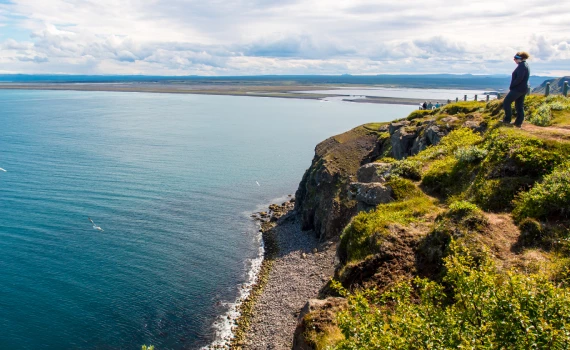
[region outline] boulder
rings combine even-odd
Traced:
[[[368,163],[359,168],[357,172],[357,178],[358,182],[364,183],[381,182],[385,182],[386,177],[390,172],[393,164],[385,163]]]
[[[464,122],[463,127],[468,128],[476,132],[480,132],[480,133],[484,132],[487,128],[487,122],[483,121],[471,120],[469,120]]]
[[[361,211],[373,209],[379,204],[392,202],[392,190],[389,186],[385,186],[381,183],[364,183],[356,182],[350,184],[349,191],[349,198],[357,200],[357,211]]]
[[[388,146],[388,142],[384,143],[379,141],[379,131],[361,126],[326,140],[317,145],[311,166],[305,173],[296,193],[295,210],[300,216],[303,230],[313,230],[319,238],[326,239],[338,236],[351,219],[357,212],[357,202],[346,198],[350,182],[354,180],[359,168],[377,158],[385,151],[383,146]]]
[[[313,344],[309,344],[305,338],[307,331],[317,332],[321,332],[332,325],[336,325],[336,314],[347,307],[347,303],[346,299],[338,297],[330,297],[324,300],[314,299],[309,299],[299,314],[297,325],[294,335],[292,350],[310,350],[314,349]],[[305,319],[308,314],[311,314],[310,320]]]
[[[447,133],[446,131],[442,131],[437,125],[432,125],[427,128],[425,133],[430,145],[434,145],[438,144],[441,140]]]
[[[395,131],[400,129],[401,128],[409,125],[410,123],[410,121],[405,120],[403,121],[398,122],[394,123],[391,123],[388,128],[388,131],[390,135],[394,134]]]
[[[410,130],[405,129],[407,128],[399,128],[392,134],[390,138],[392,147],[392,154],[394,158],[398,159],[402,159],[411,154],[411,150],[417,135],[416,129]]]

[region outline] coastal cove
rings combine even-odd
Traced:
[[[0,94],[0,167],[9,170],[0,177],[0,230],[3,283],[0,288],[3,303],[1,345],[6,348],[80,348],[130,347],[134,344],[153,344],[159,348],[199,348],[212,342],[216,335],[215,324],[239,295],[240,285],[247,281],[251,261],[259,256],[260,237],[250,214],[295,192],[303,173],[310,164],[315,145],[330,136],[368,122],[389,121],[407,115],[415,106],[353,104],[333,101],[139,93],[2,90]],[[103,228],[104,232],[93,231],[88,216]]]

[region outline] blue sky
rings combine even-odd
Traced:
[[[132,1],[98,0],[0,0],[0,73],[135,74],[160,75],[245,75],[268,74],[357,74],[440,73],[509,74],[513,68],[512,56],[518,50],[530,51],[532,73],[538,75],[570,75],[570,2],[553,2],[549,0],[455,1],[431,0],[418,1],[368,0],[233,0],[142,0]]]

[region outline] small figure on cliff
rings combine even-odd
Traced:
[[[425,111],[427,108],[427,103],[425,100],[424,103],[423,102],[422,106]]]
[[[512,78],[509,89],[510,90],[503,102],[503,107],[505,111],[505,115],[503,121],[505,123],[510,123],[511,121],[512,113],[511,106],[514,100],[517,117],[514,123],[515,126],[520,128],[524,120],[524,103],[525,97],[529,88],[528,83],[530,74],[530,70],[526,61],[531,56],[526,52],[525,51],[515,53],[514,60],[518,67],[512,72]]]
[[[440,108],[440,103],[438,102],[436,102],[435,108]]]
[[[430,110],[431,110],[433,106],[430,100],[427,105],[427,109]]]

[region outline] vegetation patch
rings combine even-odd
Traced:
[[[553,95],[545,98],[537,95],[532,95],[525,99],[525,118],[531,123],[538,126],[548,126],[554,124],[554,112],[566,112],[570,111],[570,99],[564,97],[559,95]],[[568,113],[557,113],[558,118],[567,116]]]
[[[489,256],[479,261],[466,250],[452,243],[452,253],[445,260],[446,274],[442,283],[417,278],[399,283],[384,293],[368,290],[355,293],[348,298],[349,308],[338,316],[339,325],[345,338],[336,345],[334,349],[455,349],[459,348],[480,349],[563,349],[570,343],[570,290],[565,287],[558,287],[541,275],[524,275],[513,272],[499,273]]]
[[[389,234],[390,226],[394,224],[406,225],[421,220],[427,214],[436,208],[432,199],[423,194],[401,201],[385,204],[380,204],[375,211],[367,212],[362,212],[355,216],[352,221],[345,229],[341,236],[341,240],[339,248],[346,257],[348,262],[358,260],[362,260],[368,256],[375,253],[381,244],[384,237]]]
[[[485,102],[475,101],[464,101],[446,105],[441,108],[442,112],[449,115],[456,115],[460,113],[468,114],[485,108]]]
[[[469,248],[472,252],[476,252],[476,256],[481,256],[483,252],[482,246],[478,238],[478,234],[484,234],[489,223],[482,211],[475,204],[465,201],[457,201],[452,203],[447,211],[437,216],[432,229],[424,239],[419,244],[417,256],[418,262],[424,273],[435,277],[442,273],[443,260],[449,253],[449,245],[452,240],[456,240],[460,244]]]
[[[400,201],[414,198],[423,196],[423,192],[411,181],[397,176],[392,176],[385,184],[392,189],[392,198],[396,201]]]
[[[521,193],[515,201],[516,205],[512,215],[517,219],[521,220],[528,217],[545,219],[555,217],[561,217],[568,218],[570,215],[570,162],[566,162],[559,167],[550,174],[545,176],[543,180],[537,184],[528,192]]]
[[[421,179],[421,168],[422,164],[420,161],[411,159],[404,159],[399,161],[395,162],[392,168],[391,174],[395,176],[399,176],[405,178],[417,181]]]
[[[411,121],[413,120],[422,118],[428,115],[430,115],[434,113],[430,110],[417,110],[412,112],[411,112],[406,119],[406,120]]]
[[[460,148],[476,145],[482,142],[483,138],[477,133],[467,128],[460,128],[452,131],[446,136],[441,141],[439,144],[428,148],[411,158],[414,159],[424,161],[429,161],[451,155]]]

